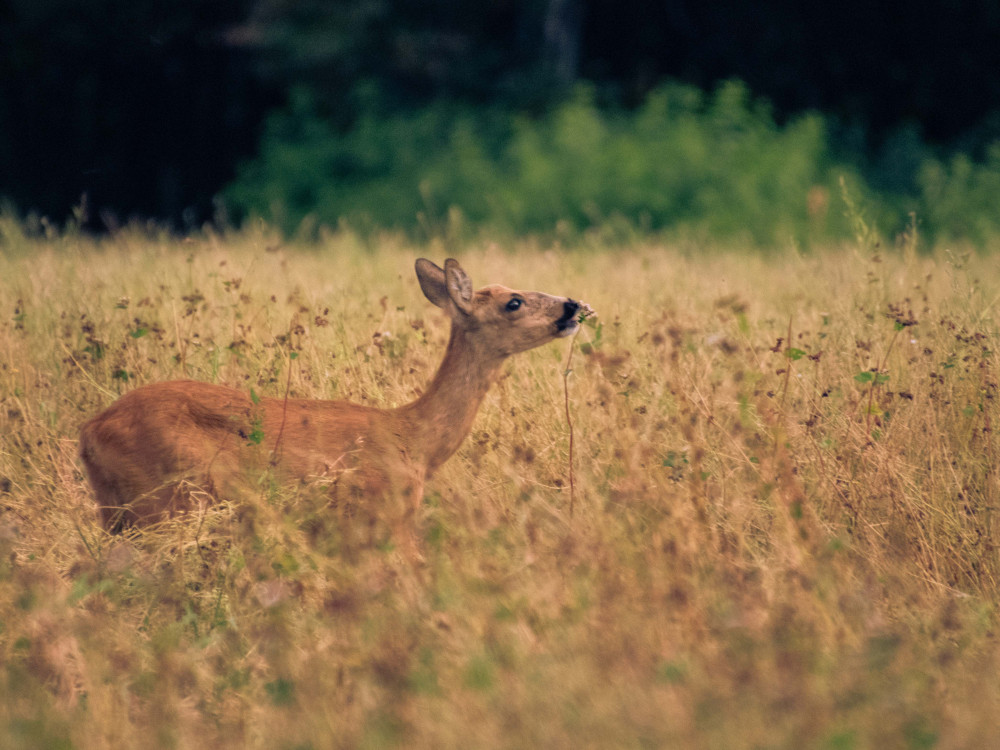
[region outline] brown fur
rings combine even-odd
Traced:
[[[149,523],[191,506],[198,493],[210,499],[233,490],[253,472],[272,466],[283,480],[323,480],[353,497],[372,501],[400,499],[411,514],[421,503],[425,479],[455,452],[468,432],[481,402],[505,358],[574,331],[578,304],[570,299],[491,286],[473,292],[470,280],[455,260],[446,261],[444,270],[423,258],[416,263],[417,276],[427,298],[450,314],[453,326],[446,354],[433,380],[419,399],[398,409],[380,409],[339,401],[264,398],[255,404],[246,393],[229,387],[190,381],[159,382],[133,390],[81,427],[80,451],[106,528],[116,531],[127,525]],[[517,310],[507,308],[514,297],[522,302]]]

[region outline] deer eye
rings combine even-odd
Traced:
[[[513,298],[509,300],[505,307],[508,312],[514,312],[521,308],[523,301],[517,298]]]

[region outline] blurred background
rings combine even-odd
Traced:
[[[7,213],[78,222],[98,232],[135,220],[153,220],[183,232],[210,221],[233,226],[258,215],[293,235],[312,236],[321,226],[400,230],[418,237],[448,232],[536,233],[572,237],[596,231],[612,239],[651,233],[780,244],[851,237],[873,228],[890,238],[915,227],[928,242],[966,241],[990,246],[1000,228],[1000,4],[984,1],[799,3],[780,0],[658,3],[635,0],[517,0],[471,3],[454,0],[177,0],[167,3],[144,0],[0,0],[0,191]]]

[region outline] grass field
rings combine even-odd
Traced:
[[[367,248],[339,235],[297,250],[262,232],[172,240],[125,232],[99,243],[70,235],[28,241],[8,225],[0,256],[0,748],[817,748],[986,748],[1000,736],[998,419],[1000,256],[918,255],[853,248],[766,257],[642,245],[619,251],[473,245],[449,251],[387,239]],[[579,335],[512,358],[459,453],[428,483],[420,524],[424,564],[413,568],[390,543],[366,548],[310,488],[269,487],[130,538],[103,533],[76,457],[78,426],[130,387],[184,376],[282,394],[396,405],[412,399],[435,369],[447,339],[447,318],[422,297],[412,269],[418,255],[440,261],[455,253],[477,285],[495,282],[584,299],[600,314]]]

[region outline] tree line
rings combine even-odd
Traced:
[[[1000,135],[1000,8],[987,0],[955,0],[899,6],[850,0],[837,4],[801,4],[784,0],[650,3],[637,0],[506,0],[471,4],[454,0],[238,0],[154,2],[150,0],[4,0],[0,5],[0,194],[21,212],[40,212],[59,220],[81,205],[96,225],[145,216],[183,227],[211,219],[219,210],[217,199],[274,137],[274,112],[287,117],[304,94],[310,99],[309,121],[321,121],[335,136],[355,132],[362,118],[404,121],[429,108],[451,107],[509,118],[543,119],[578,96],[583,81],[598,111],[631,113],[645,107],[650,94],[672,81],[710,92],[729,79],[741,79],[753,96],[766,98],[778,127],[812,110],[822,112],[833,156],[853,164],[875,189],[907,189],[930,155],[945,161],[960,152],[977,164]]]

